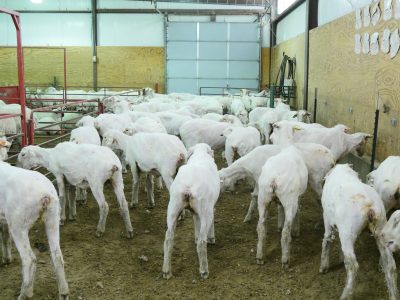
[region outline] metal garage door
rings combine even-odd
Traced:
[[[209,94],[221,94],[223,87],[229,88],[231,93],[236,88],[245,88],[258,90],[260,73],[260,28],[259,23],[226,23],[204,22],[167,22],[166,27],[166,70],[167,92],[186,92],[194,94],[199,94],[202,87],[202,93]]]

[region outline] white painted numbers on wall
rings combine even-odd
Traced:
[[[386,27],[383,33],[382,41],[381,46],[381,51],[386,54],[389,53],[390,47],[390,39],[391,31],[387,28]]]
[[[400,45],[400,41],[399,30],[398,28],[391,33],[390,38],[390,57],[393,59],[397,54],[399,50]]]
[[[384,0],[384,20],[386,21],[392,18],[392,0]]]
[[[379,34],[378,32],[374,32],[371,36],[370,43],[370,51],[372,55],[377,55],[379,52]]]

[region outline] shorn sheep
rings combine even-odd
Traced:
[[[257,227],[258,236],[257,253],[257,264],[264,264],[263,255],[263,247],[265,242],[266,232],[266,221],[268,214],[268,208],[275,196],[279,199],[278,205],[282,206],[284,211],[284,223],[281,235],[281,240],[282,256],[281,261],[284,268],[288,267],[290,259],[290,254],[291,232],[293,223],[296,216],[299,204],[299,197],[306,191],[308,178],[308,173],[306,165],[298,150],[293,146],[288,146],[277,155],[272,157],[264,164],[258,183],[259,187],[258,198],[259,219]]]
[[[164,278],[168,279],[172,276],[171,269],[171,260],[175,230],[178,218],[182,211],[186,208],[190,209],[193,213],[193,217],[195,230],[195,239],[199,261],[199,266],[200,274],[202,278],[208,278],[209,273],[208,269],[207,252],[207,242],[215,244],[214,225],[214,206],[218,199],[220,190],[218,171],[213,156],[213,152],[208,144],[200,143],[189,149],[189,158],[187,164],[180,168],[177,175],[170,188],[170,200],[167,213],[167,224],[168,228],[166,232],[164,244],[164,255],[163,274]]]
[[[51,182],[44,176],[38,172],[23,169],[11,166],[7,163],[0,161],[0,240],[3,256],[2,261],[7,264],[11,262],[11,239],[13,240],[21,258],[22,266],[22,285],[18,299],[21,300],[33,297],[33,286],[37,262],[35,255],[30,245],[29,236],[29,231],[35,222],[40,218],[44,221],[45,228],[48,239],[53,267],[56,275],[60,299],[69,299],[69,288],[65,277],[64,268],[64,263],[59,241],[60,205],[56,190]]]
[[[386,222],[386,212],[382,201],[376,191],[371,187],[361,182],[356,172],[347,164],[343,165],[338,165],[327,175],[323,191],[322,198],[323,214],[325,231],[322,244],[322,248],[320,272],[325,273],[329,268],[329,260],[330,246],[335,236],[335,229],[339,234],[341,247],[344,257],[344,261],[347,275],[346,284],[340,299],[347,299],[352,298],[354,290],[354,283],[359,268],[354,251],[354,245],[358,236],[367,226],[375,238],[381,257],[380,262],[384,272],[387,286],[388,287],[390,299],[398,299],[397,280],[396,265],[391,252],[386,246],[382,235],[382,231]]]
[[[99,206],[100,216],[97,227],[96,236],[99,237],[103,235],[105,230],[106,221],[109,209],[103,191],[104,183],[110,179],[119,205],[121,214],[125,224],[128,239],[133,237],[133,231],[130,219],[127,202],[125,198],[121,163],[116,155],[109,149],[105,147],[88,144],[77,144],[70,142],[64,142],[59,144],[54,148],[45,149],[38,146],[28,146],[22,149],[18,157],[18,163],[24,168],[29,169],[40,166],[44,167],[50,171],[56,178],[59,191],[61,206],[61,223],[65,221],[65,217],[66,193],[65,189],[64,178],[72,185],[84,189],[90,187],[91,191]],[[69,207],[69,219],[74,220],[76,217],[76,204],[72,197]]]
[[[8,157],[8,151],[11,146],[11,143],[8,141],[7,141],[6,137],[0,137],[0,161],[3,161],[7,159]]]

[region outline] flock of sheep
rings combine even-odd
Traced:
[[[72,130],[70,141],[47,149],[36,146],[27,146],[20,151],[16,168],[5,162],[0,162],[0,232],[4,263],[11,263],[11,238],[15,244],[22,260],[23,280],[19,300],[33,296],[33,283],[36,265],[35,256],[30,246],[28,231],[40,216],[44,221],[58,284],[60,299],[68,299],[69,291],[64,272],[64,264],[59,242],[59,224],[65,224],[68,205],[68,220],[76,219],[76,201],[86,201],[88,187],[98,203],[100,213],[96,233],[99,238],[105,233],[108,207],[103,191],[105,182],[110,180],[119,205],[128,238],[133,238],[133,233],[128,206],[134,207],[138,205],[139,177],[145,174],[148,206],[155,207],[154,180],[161,187],[164,183],[170,194],[167,215],[167,230],[165,235],[163,275],[167,280],[172,276],[171,261],[175,231],[178,220],[185,217],[185,210],[190,210],[193,216],[200,274],[202,278],[208,278],[207,245],[215,243],[214,226],[214,207],[222,191],[235,189],[236,181],[247,179],[254,186],[245,222],[251,221],[254,210],[258,208],[259,219],[257,227],[258,238],[256,258],[259,265],[264,263],[263,249],[265,240],[269,204],[275,200],[278,205],[278,227],[281,231],[282,265],[285,269],[289,266],[291,237],[300,235],[299,216],[299,199],[309,185],[318,195],[318,202],[323,214],[325,233],[323,237],[320,272],[324,274],[329,268],[329,250],[337,231],[339,235],[347,276],[341,299],[352,298],[358,265],[354,251],[354,243],[364,229],[368,228],[376,239],[390,299],[398,299],[396,266],[392,253],[400,249],[400,211],[394,212],[387,223],[386,213],[398,206],[400,198],[400,157],[389,157],[374,171],[368,175],[368,185],[362,182],[349,164],[335,164],[352,150],[363,156],[369,135],[364,133],[349,134],[347,127],[340,124],[330,128],[309,121],[309,112],[292,110],[278,98],[273,109],[268,106],[270,100],[262,95],[250,95],[243,91],[240,96],[198,96],[187,94],[157,95],[148,90],[143,96],[113,96],[102,99],[108,112],[95,117],[85,116],[78,121],[77,128]],[[131,200],[128,205],[124,192],[123,174],[128,165],[132,174],[133,182]],[[58,192],[46,177],[30,169],[43,166],[56,177]],[[228,166],[218,171],[214,159],[214,150],[222,150]],[[10,143],[4,138],[0,138],[0,158],[5,161]],[[68,197],[70,185],[75,187],[75,197]]]

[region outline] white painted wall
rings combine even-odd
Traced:
[[[22,42],[24,46],[91,46],[91,15],[87,13],[76,13],[72,14],[54,13],[25,13],[21,14],[22,34]],[[15,28],[10,16],[4,14],[0,14],[0,46],[16,46],[16,37]]]
[[[15,10],[90,10],[91,6],[91,0],[42,0],[42,3],[38,4],[33,3],[29,0],[0,0],[0,6]]]
[[[300,34],[305,32],[305,28],[306,24],[305,25],[306,15],[306,3],[305,2],[287,16],[281,21],[277,24],[276,41],[277,44],[290,39]]]
[[[156,14],[98,14],[98,41],[100,46],[151,46],[164,47],[164,20],[162,15]]]
[[[348,0],[334,0],[336,1],[328,0],[319,0],[318,11],[318,26],[321,26],[332,21],[341,17],[349,13],[353,10],[352,6],[349,2]]]

